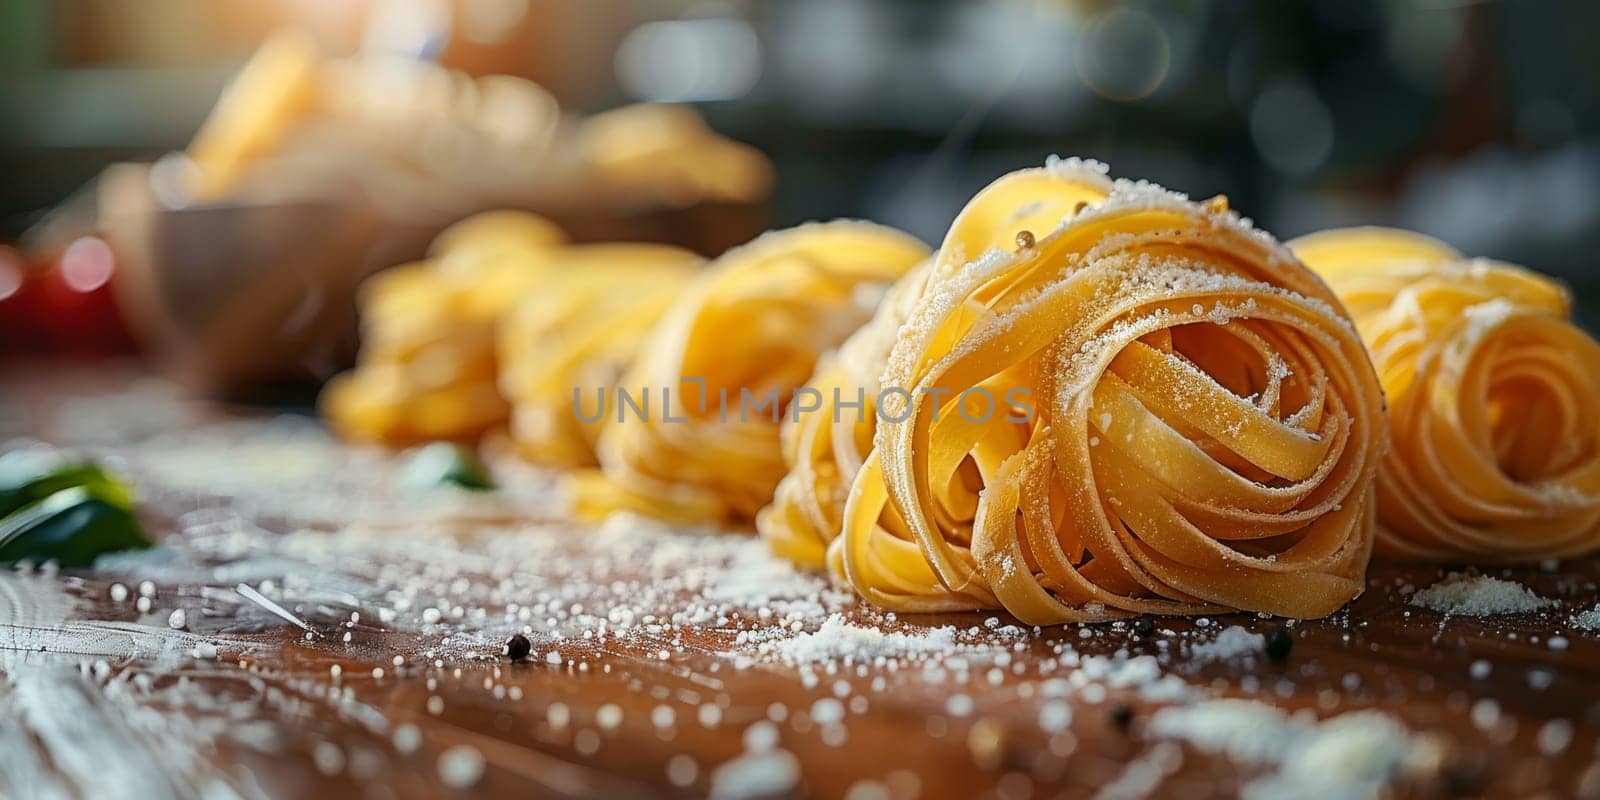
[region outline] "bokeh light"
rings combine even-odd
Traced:
[[[1160,88],[1170,66],[1171,48],[1167,34],[1158,21],[1146,12],[1118,7],[1098,14],[1086,23],[1078,40],[1076,63],[1080,77],[1093,91],[1107,98],[1122,101],[1134,101],[1148,96]]]
[[[1265,162],[1281,172],[1292,175],[1307,175],[1322,166],[1332,151],[1334,142],[1334,120],[1327,106],[1310,87],[1299,81],[1280,81],[1267,86],[1256,98],[1250,110],[1250,131],[1252,140]]]
[[[744,96],[755,85],[762,71],[762,49],[756,34],[747,22],[732,18],[711,18],[650,22],[638,27],[622,41],[615,58],[617,77],[624,89],[637,98],[659,102],[684,102],[729,100]]]
[[[76,240],[65,250],[60,260],[60,269],[63,282],[72,290],[83,293],[88,293],[103,287],[110,281],[114,271],[114,258],[110,247],[102,239],[95,237],[84,237]]]

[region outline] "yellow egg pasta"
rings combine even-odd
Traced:
[[[656,329],[621,385],[637,392],[630,407],[619,394],[605,410],[610,417],[601,435],[598,454],[603,473],[577,474],[572,483],[578,514],[591,517],[622,508],[672,520],[748,521],[768,502],[785,469],[779,438],[779,419],[791,413],[791,401],[813,372],[820,354],[836,347],[870,316],[885,288],[927,256],[927,247],[901,232],[865,222],[834,221],[769,233],[718,258],[677,300]]]
[[[507,251],[522,252],[537,251],[567,243],[567,237],[560,227],[542,216],[522,211],[508,209],[481,212],[452,225],[437,235],[429,247],[429,255],[435,259],[469,264],[484,257]]]
[[[569,211],[575,224],[590,214],[630,216],[640,212],[725,204],[755,207],[770,195],[776,176],[770,160],[760,150],[717,134],[691,106],[649,103],[629,105],[585,117],[562,108],[553,94],[531,80],[508,74],[471,75],[431,61],[372,54],[330,58],[306,32],[291,29],[271,36],[226,88],[187,151],[187,169],[165,171],[161,184],[192,201],[272,202],[329,196],[364,202],[407,219],[454,213],[494,203]]]
[[[342,438],[399,447],[441,440],[469,442],[503,422],[509,410],[492,379],[462,380],[457,384],[424,388],[420,386],[412,373],[397,365],[382,365],[343,374],[334,378],[324,387],[319,403],[321,414]]]
[[[535,291],[560,264],[560,231],[545,219],[525,212],[497,211],[470,218],[445,231],[436,239],[430,261],[390,268],[366,281],[358,299],[362,322],[362,347],[357,368],[328,382],[319,401],[322,414],[336,432],[349,439],[401,447],[436,440],[472,441],[506,422],[511,410],[497,384],[499,373],[495,350],[497,326],[517,301]]]
[[[842,515],[850,483],[871,447],[876,416],[880,374],[901,325],[906,321],[928,278],[929,267],[919,267],[898,281],[873,316],[835,351],[825,355],[807,385],[819,393],[819,406],[815,411],[783,420],[781,434],[784,458],[789,470],[776,489],[772,503],[757,514],[757,528],[776,554],[807,567],[820,568],[825,564],[827,548],[842,528]]]
[[[297,124],[320,103],[319,79],[325,62],[314,40],[305,32],[290,30],[271,35],[228,86],[190,145],[187,153],[194,167],[190,191],[199,199],[212,200],[227,193],[252,160],[274,150]]]
[[[1574,556],[1600,550],[1600,346],[1569,321],[1570,297],[1559,283],[1518,266],[1463,257],[1443,243],[1409,232],[1376,227],[1325,231],[1290,242],[1291,248],[1344,298],[1359,327],[1387,396],[1392,446],[1381,467],[1378,490],[1380,554],[1424,560],[1508,563]]]
[[[612,393],[662,315],[698,273],[702,260],[692,252],[664,245],[636,244],[570,246],[555,257],[555,270],[541,281],[537,290],[518,303],[500,327],[498,351],[501,394],[513,404],[509,433],[523,456],[532,462],[562,468],[595,466],[595,449],[606,417],[592,414],[607,393]]]
[[[603,112],[583,120],[576,131],[577,147],[588,177],[599,187],[638,202],[649,199],[679,206],[700,202],[754,202],[769,195],[775,179],[773,167],[765,154],[749,145],[718,135],[691,107],[648,103],[631,105]]]
[[[1072,160],[1005,175],[974,198],[955,221],[882,366],[875,431],[843,506],[839,534],[828,546],[828,562],[864,599],[891,610],[917,612],[1003,608],[1029,624],[1102,621],[1140,613],[1191,614],[1236,608],[1302,618],[1328,615],[1361,592],[1374,538],[1374,483],[1386,433],[1379,385],[1352,324],[1329,289],[1285,248],[1230,213],[1221,197],[1202,205],[1148,184],[1110,180],[1102,165]],[[767,533],[814,564],[819,536]],[[781,496],[768,524],[792,518]],[[794,446],[791,460],[817,459]]]

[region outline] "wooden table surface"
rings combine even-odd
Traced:
[[[1543,612],[1479,618],[1446,616],[1407,604],[1410,593],[1440,580],[1442,569],[1374,563],[1365,595],[1328,620],[1295,623],[1246,615],[1034,630],[988,613],[898,620],[861,606],[820,577],[790,570],[747,535],[667,529],[640,518],[615,517],[595,529],[560,521],[548,476],[501,463],[506,489],[489,495],[408,488],[392,456],[331,443],[310,419],[222,414],[120,365],[68,370],[30,365],[0,370],[0,442],[81,451],[135,479],[155,549],[105,558],[90,571],[23,566],[0,573],[0,744],[0,797],[804,796],[866,798],[971,797],[1600,796],[1600,634],[1571,623],[1600,599],[1600,560],[1491,571],[1558,602]],[[1281,631],[1293,640],[1286,659],[1270,659],[1247,634]],[[502,642],[521,631],[532,653],[514,664],[502,656]]]

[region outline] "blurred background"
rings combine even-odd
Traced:
[[[1197,197],[1226,193],[1236,208],[1282,238],[1340,224],[1387,223],[1438,235],[1468,254],[1500,257],[1558,275],[1575,286],[1584,323],[1598,321],[1600,225],[1600,4],[1583,0],[1515,2],[1400,0],[1094,2],[1090,0],[801,0],[768,2],[717,0],[12,0],[0,5],[0,245],[0,349],[115,350],[128,346],[103,289],[118,280],[125,254],[102,239],[112,164],[153,163],[188,146],[230,78],[274,30],[301,28],[332,58],[368,54],[442,64],[471,76],[514,75],[539,83],[571,118],[637,102],[690,104],[716,132],[767,154],[776,178],[760,197],[691,197],[662,221],[651,211],[573,199],[584,192],[556,182],[526,206],[575,209],[569,229],[593,218],[593,237],[662,239],[713,252],[764,226],[843,216],[873,218],[935,242],[963,202],[995,175],[1058,154],[1101,158],[1120,176],[1146,178]],[[495,204],[475,185],[441,214]],[[55,320],[18,322],[24,302]],[[160,249],[165,239],[145,235],[131,247]],[[687,218],[681,208],[700,204],[721,209]],[[337,355],[310,370],[331,373]],[[690,223],[703,233],[681,240]]]

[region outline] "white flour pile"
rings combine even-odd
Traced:
[[[1425,608],[1449,615],[1478,617],[1502,614],[1535,612],[1555,605],[1556,601],[1541,597],[1522,584],[1486,576],[1470,576],[1451,572],[1444,580],[1414,594],[1409,601],[1410,605]]]
[[[1576,627],[1589,631],[1600,631],[1600,604],[1592,608],[1575,615],[1572,620],[1572,624]]]
[[[928,629],[916,634],[886,632],[879,628],[854,625],[838,614],[833,614],[815,632],[803,633],[778,643],[776,649],[783,658],[797,664],[817,663],[838,659],[856,663],[869,663],[879,658],[893,658],[958,652],[959,647],[955,639],[955,628],[947,626]]]
[[[1261,634],[1251,632],[1240,626],[1231,626],[1223,630],[1213,641],[1194,645],[1191,650],[1191,663],[1198,665],[1211,662],[1240,660],[1253,657],[1265,650],[1265,637]]]
[[[1380,789],[1396,773],[1419,742],[1393,718],[1375,710],[1345,713],[1319,722],[1308,711],[1290,715],[1273,706],[1251,700],[1223,699],[1161,709],[1152,717],[1149,730],[1153,736],[1184,740],[1202,750],[1222,753],[1238,762],[1263,766],[1268,771],[1245,785],[1240,795],[1248,800],[1272,798],[1365,798],[1378,796]]]

